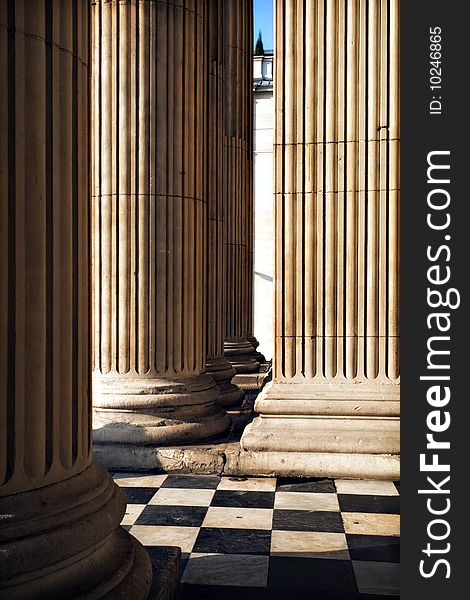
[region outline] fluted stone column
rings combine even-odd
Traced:
[[[276,288],[274,380],[258,398],[255,409],[262,415],[245,431],[241,444],[258,470],[317,475],[398,477],[399,427],[398,289],[399,247],[398,220],[398,138],[399,134],[398,53],[398,0],[338,1],[308,0],[302,3],[290,0],[276,3],[275,248],[275,268]]]
[[[167,444],[210,437],[223,431],[230,425],[230,418],[216,403],[220,390],[205,372],[206,346],[205,330],[206,248],[207,198],[204,193],[205,71],[204,33],[206,24],[206,0],[156,2],[152,0],[137,2],[102,1],[94,4],[92,18],[94,65],[92,83],[92,119],[93,301],[93,373],[94,439],[99,443],[150,444]]]
[[[224,256],[226,249],[224,242],[224,209],[223,196],[224,176],[223,172],[224,162],[224,71],[223,66],[224,0],[211,0],[208,4],[207,41],[208,65],[207,121],[206,158],[205,168],[208,209],[207,240],[207,358],[206,365],[207,373],[211,375],[219,387],[220,393],[217,403],[222,406],[230,406],[238,403],[244,398],[244,392],[230,382],[236,373],[230,362],[224,355],[224,340],[225,326],[224,299],[226,292],[224,284]]]
[[[72,2],[22,1],[0,3],[0,124],[3,134],[0,139],[0,268],[0,444],[0,597],[13,600],[129,597],[146,598],[151,582],[151,565],[144,548],[119,525],[125,511],[125,499],[103,466],[91,461],[88,274],[89,270],[88,233],[88,3],[84,0]]]
[[[224,42],[225,88],[224,100],[225,108],[225,154],[224,185],[226,261],[225,284],[226,289],[225,354],[239,374],[255,372],[259,369],[259,364],[253,356],[254,348],[248,338],[249,330],[253,327],[249,323],[249,304],[252,300],[252,241],[250,262],[250,245],[249,241],[252,237],[252,191],[250,171],[250,164],[252,160],[252,122],[251,81],[250,77],[252,53],[252,0],[241,0],[237,2],[225,0]]]

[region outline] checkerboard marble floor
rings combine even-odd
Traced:
[[[225,477],[200,475],[156,475],[115,473],[114,478],[127,494],[128,506],[123,525],[151,551],[152,546],[179,546],[182,551],[181,577],[178,594],[181,600],[192,599],[222,600],[235,598],[252,599],[277,598],[301,600],[392,600],[399,597],[399,486],[395,482],[351,480]]]

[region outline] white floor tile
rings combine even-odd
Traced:
[[[275,495],[274,509],[293,510],[333,511],[340,511],[337,495],[333,493],[320,493],[298,492],[280,492]]]
[[[246,508],[230,507],[209,507],[202,526],[205,527],[233,528],[255,529],[270,530],[272,526],[273,509]]]
[[[130,530],[131,535],[135,537],[145,546],[176,546],[180,547],[182,552],[191,552],[199,531],[198,527],[161,526],[134,525]]]
[[[153,505],[191,506],[209,506],[216,490],[211,489],[177,488],[160,488],[152,498],[148,504]]]

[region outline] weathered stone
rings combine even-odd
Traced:
[[[258,391],[262,389],[271,376],[271,368],[269,364],[264,364],[266,365],[262,365],[259,372],[251,373],[237,373],[232,381],[240,388],[244,390],[254,390]],[[265,367],[269,367],[266,370]]]
[[[94,440],[99,443],[150,444],[168,444],[211,437],[227,429],[231,420],[216,403],[221,392],[213,379],[205,373],[206,349],[206,287],[211,285],[206,276],[207,197],[205,136],[207,117],[205,102],[207,81],[205,49],[206,13],[204,0],[195,0],[190,11],[180,1],[163,2],[100,2],[95,4],[92,21],[94,60],[92,83],[92,189],[93,307],[94,311],[93,366]]]
[[[126,598],[145,599],[149,593],[152,577],[150,561],[143,547],[119,525],[125,512],[125,497],[102,466],[91,460],[89,343],[88,160],[88,2],[17,1],[0,4],[0,121],[3,133],[0,144],[0,306],[0,394],[2,421],[0,461],[0,596],[9,600]]]

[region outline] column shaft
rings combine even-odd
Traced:
[[[224,202],[226,210],[225,230],[226,256],[226,293],[225,354],[238,373],[249,373],[259,370],[259,363],[253,358],[254,348],[247,337],[252,327],[249,322],[251,312],[248,307],[251,300],[252,280],[252,257],[250,262],[250,239],[252,212],[252,191],[250,169],[252,150],[251,92],[252,82],[250,78],[252,54],[252,0],[244,0],[234,3],[226,0],[225,5],[224,42],[225,84],[225,157],[224,180]]]
[[[214,404],[220,393],[212,378],[204,373],[206,355],[205,316],[207,201],[204,182],[205,90],[205,52],[206,4],[204,0],[157,2],[105,2],[95,4],[92,17],[94,64],[92,83],[93,119],[92,123],[93,185],[93,374],[94,434],[97,442],[164,444],[216,435],[228,427],[229,417]]]
[[[230,382],[236,373],[230,362],[224,355],[224,343],[225,325],[224,300],[226,293],[224,278],[226,248],[224,242],[224,207],[223,198],[224,176],[224,68],[223,64],[224,46],[224,0],[214,0],[208,4],[207,42],[208,64],[208,89],[206,106],[207,114],[206,158],[205,167],[208,210],[207,235],[207,283],[206,287],[207,299],[207,359],[206,363],[207,373],[213,377],[220,390],[220,395],[216,402],[220,405],[227,406],[239,403],[244,398],[244,392]]]
[[[280,450],[319,453],[305,458],[311,469],[330,469],[331,474],[397,476],[399,388],[398,336],[398,1],[392,0],[349,2],[310,0],[302,4],[292,0],[276,3],[276,78],[275,174],[276,284],[274,382],[256,402],[262,417],[244,436],[242,444],[247,449]],[[294,445],[280,434],[292,427],[296,433]],[[278,419],[263,419],[263,415],[279,414]],[[263,435],[278,428],[276,433],[262,439]],[[317,427],[324,430],[325,436],[316,434]],[[291,421],[281,418],[298,415]]]
[[[135,598],[146,598],[151,582],[151,564],[142,547],[118,525],[125,511],[125,498],[102,466],[92,462],[91,452],[89,352],[88,253],[88,3],[84,0],[63,3],[41,0],[30,2],[0,2],[0,122],[5,133],[0,141],[0,189],[2,197],[0,220],[0,388],[0,496],[2,573],[0,595],[11,599],[54,598],[101,598],[109,594],[126,595],[135,590]]]

